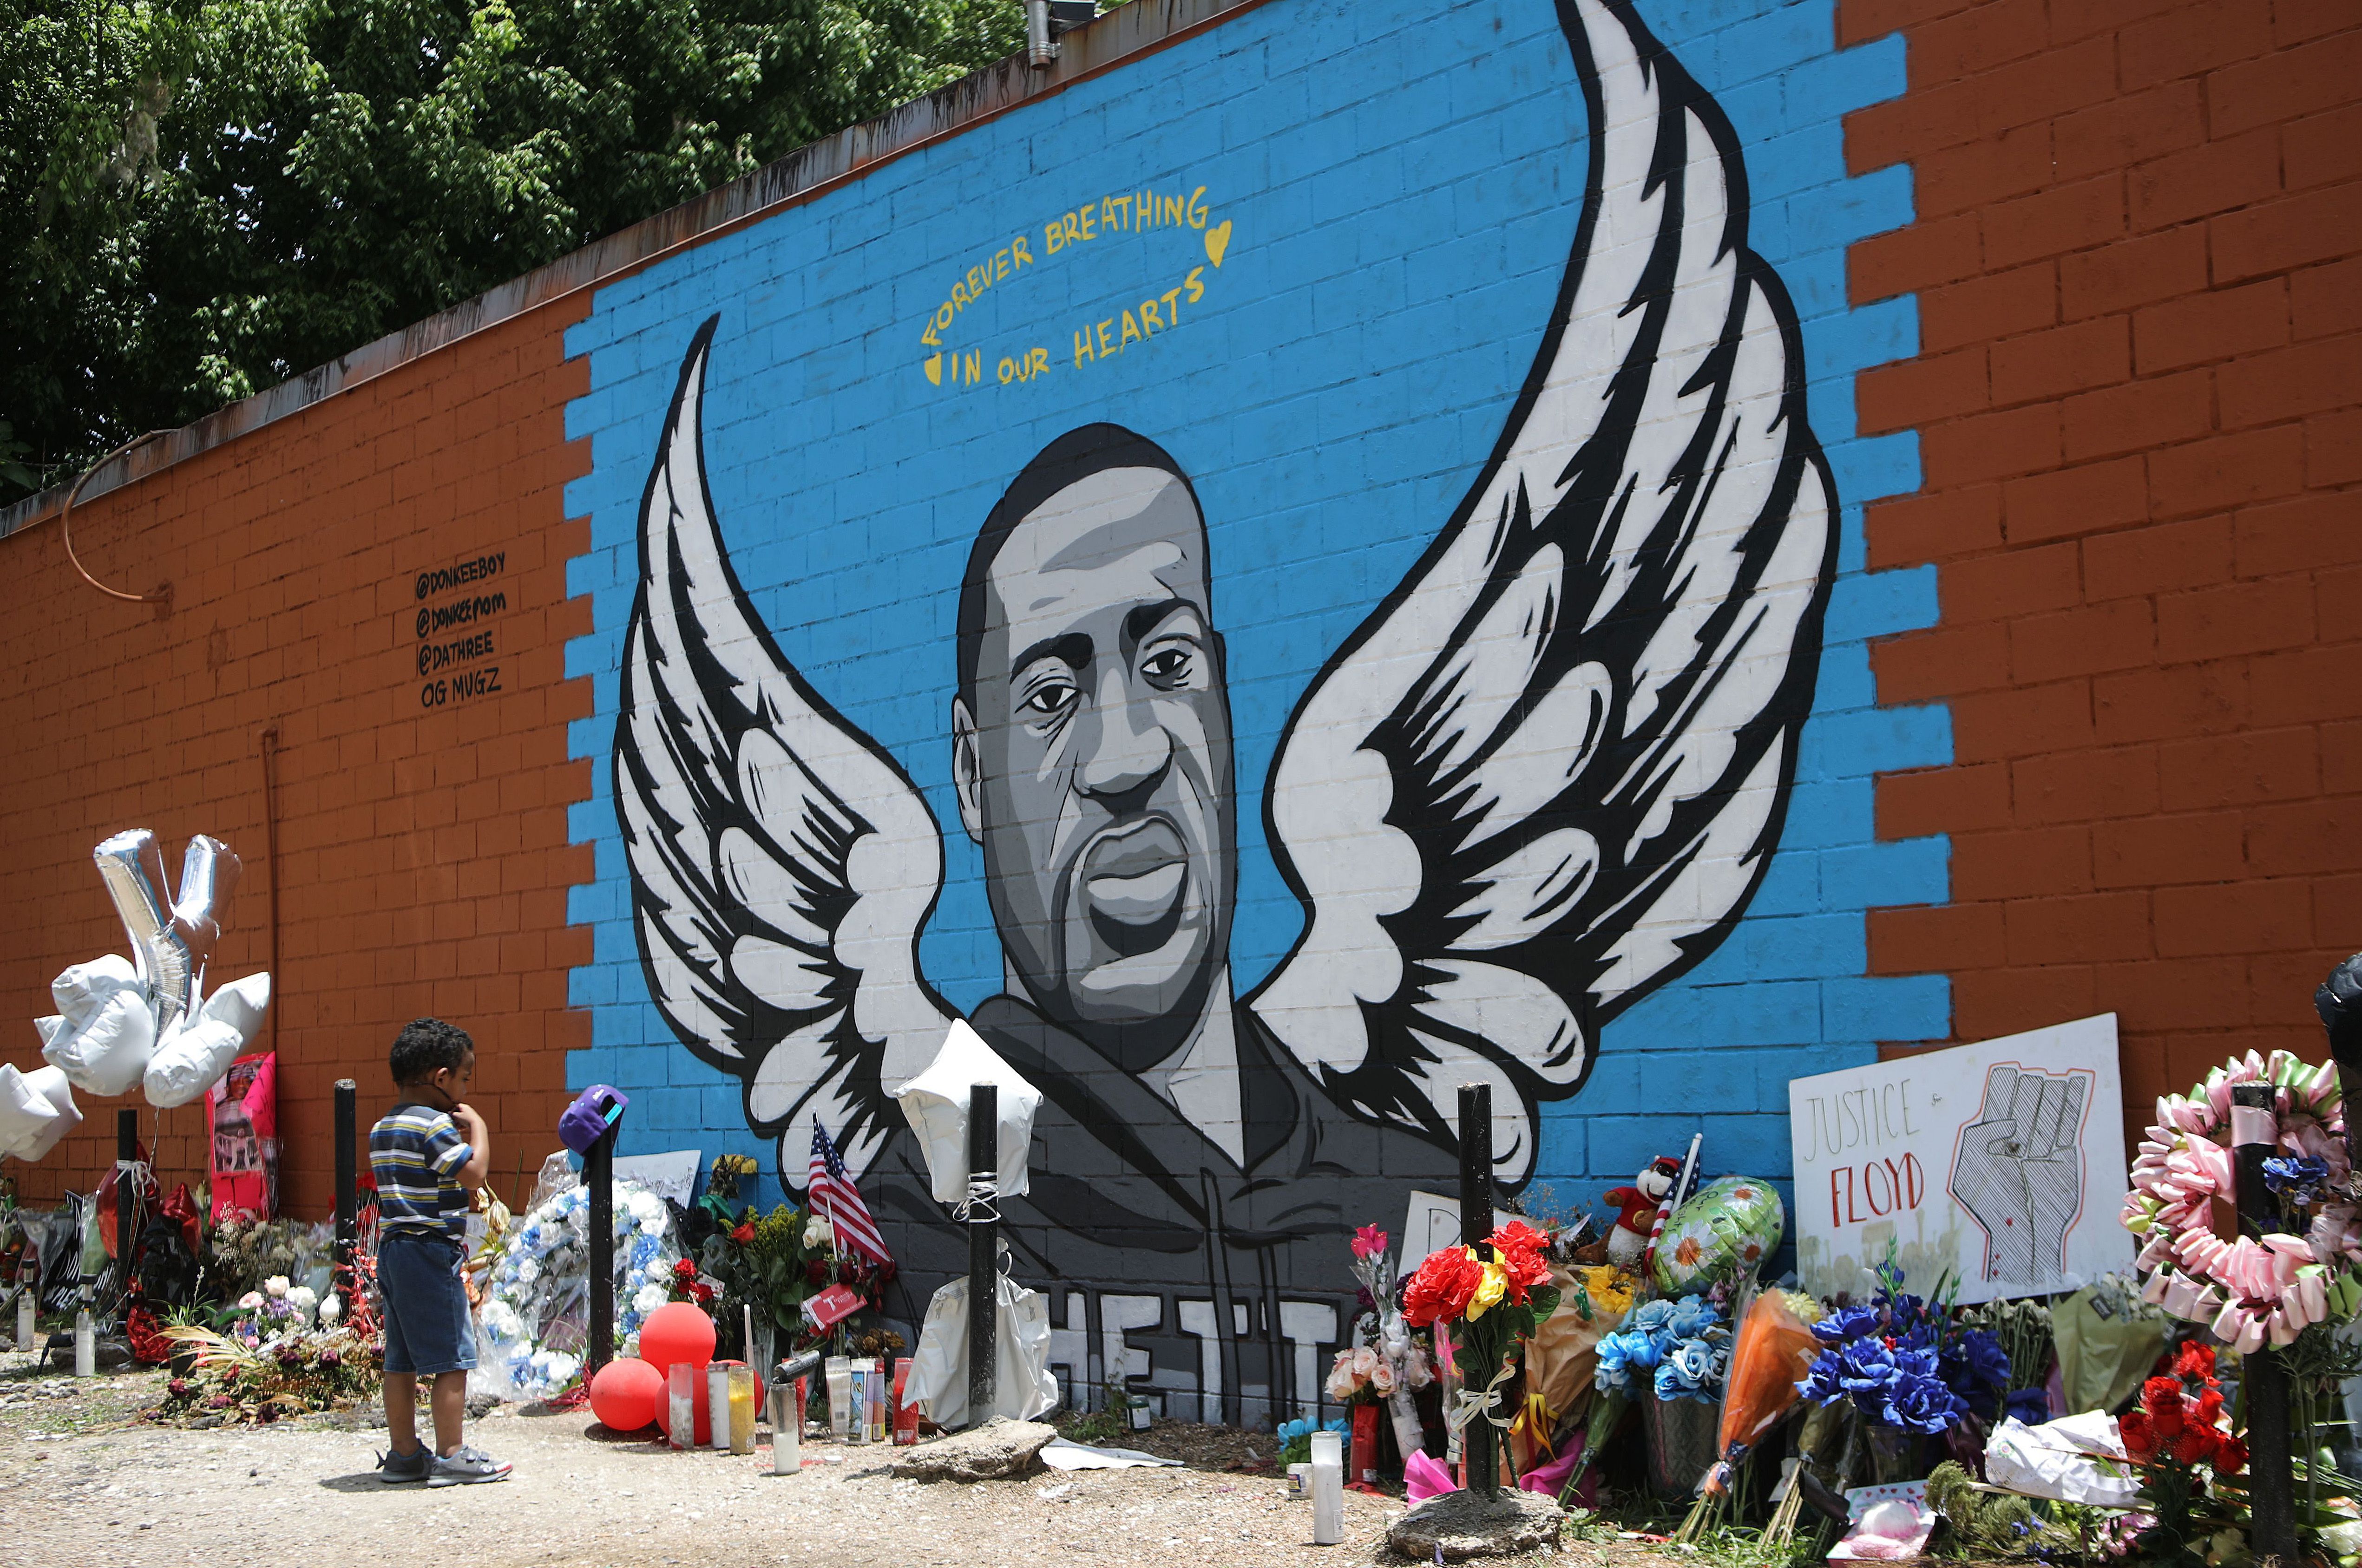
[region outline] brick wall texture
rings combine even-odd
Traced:
[[[581,612],[565,600],[564,563],[583,531],[562,518],[561,489],[585,456],[563,436],[563,406],[586,378],[561,352],[566,304],[521,317],[75,510],[75,548],[99,580],[138,592],[171,583],[170,614],[103,598],[73,572],[54,517],[0,540],[8,615],[0,624],[0,729],[9,757],[0,811],[0,1060],[40,1066],[31,1017],[52,1011],[47,985],[63,966],[127,946],[90,852],[109,832],[143,826],[158,833],[172,876],[190,834],[211,832],[240,854],[246,870],[211,970],[215,981],[267,967],[270,922],[261,731],[277,727],[278,991],[258,1047],[278,1050],[283,1207],[308,1219],[330,1211],[333,1082],[355,1079],[364,1124],[390,1101],[384,1052],[400,1023],[426,1013],[464,1021],[479,1038],[476,1086],[491,1128],[501,1190],[553,1148],[567,1049],[582,1029],[566,1005],[567,971],[588,947],[565,923],[566,888],[586,872],[589,851],[567,842],[566,805],[588,792],[587,765],[566,760],[565,726],[586,699],[562,674],[562,646]],[[507,608],[481,622],[498,647],[499,694],[423,708],[415,630],[417,573],[496,552],[504,563],[477,591],[502,593]],[[163,1180],[199,1180],[207,1165],[203,1102],[158,1113],[137,1092],[115,1101],[78,1095],[85,1126],[39,1166],[7,1166],[28,1201],[94,1188],[115,1154],[115,1113],[133,1105]]]
[[[2362,937],[2362,652],[2350,609],[2362,563],[2362,13],[2331,0],[2185,5],[2166,0],[1843,0],[1842,41],[1903,30],[1911,91],[1848,118],[1846,153],[1858,170],[1907,161],[1916,180],[1917,222],[1853,247],[1849,288],[1858,302],[1916,291],[1922,352],[1860,379],[1863,427],[1919,430],[1925,487],[1869,510],[1872,565],[1938,564],[1941,620],[1876,650],[1882,700],[1949,703],[1957,748],[1952,766],[1887,776],[1877,799],[1882,835],[1950,834],[1952,903],[1872,916],[1872,969],[1952,975],[1955,1037],[1970,1040],[2111,1008],[2121,1015],[2126,1095],[2136,1108],[2237,1048],[2320,1049],[2311,990]]]

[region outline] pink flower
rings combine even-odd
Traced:
[[[1354,1256],[1361,1259],[1366,1259],[1384,1254],[1388,1243],[1388,1234],[1373,1223],[1359,1228],[1350,1244]]]

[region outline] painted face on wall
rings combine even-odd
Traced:
[[[1015,983],[1050,1015],[1090,1038],[1130,1071],[1167,1058],[1198,1022],[1226,951],[1235,868],[1231,746],[1221,640],[1212,625],[1204,523],[1187,484],[1164,468],[1121,466],[1088,473],[1028,510],[1002,539],[986,568],[972,695],[954,702],[955,768],[966,828],[984,850],[988,895]]]

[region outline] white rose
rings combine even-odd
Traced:
[[[635,1308],[644,1315],[652,1313],[667,1303],[668,1294],[661,1286],[650,1284],[641,1288],[633,1299]]]
[[[815,1213],[809,1219],[803,1234],[802,1244],[807,1250],[833,1245],[834,1237],[832,1224],[825,1216]]]
[[[269,1297],[275,1299],[283,1299],[288,1295],[290,1288],[290,1282],[286,1276],[272,1276],[265,1281],[264,1288]]]

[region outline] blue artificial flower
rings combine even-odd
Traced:
[[[2317,1190],[2328,1180],[2329,1172],[2325,1160],[2312,1157],[2281,1157],[2264,1159],[2262,1168],[2268,1189],[2287,1201],[2301,1206],[2311,1205],[2317,1194]]]
[[[1646,1332],[1628,1329],[1606,1335],[1596,1348],[1596,1381],[1610,1391],[1628,1392],[1661,1361],[1663,1345]]]
[[[2047,1390],[2039,1387],[2014,1391],[2006,1398],[2006,1414],[2027,1425],[2043,1424],[2051,1419]]]
[[[1665,1325],[1672,1336],[1683,1340],[1695,1338],[1722,1321],[1719,1312],[1701,1296],[1693,1294],[1681,1299],[1675,1305]]]
[[[1651,1333],[1668,1326],[1675,1310],[1674,1303],[1661,1297],[1641,1303],[1633,1310],[1627,1322],[1627,1328]]]
[[[1911,1375],[1899,1377],[1886,1396],[1887,1424],[1930,1435],[1944,1432],[1967,1408],[1963,1401],[1934,1376]]]
[[[1838,1349],[1838,1384],[1860,1403],[1865,1394],[1880,1394],[1893,1384],[1899,1375],[1894,1354],[1882,1341],[1873,1338],[1855,1341]]]
[[[1686,1398],[1711,1403],[1716,1395],[1713,1348],[1701,1339],[1693,1338],[1673,1342],[1656,1369],[1652,1384],[1660,1399]]]
[[[1839,1352],[1834,1349],[1825,1349],[1818,1354],[1809,1367],[1806,1377],[1797,1383],[1800,1398],[1816,1406],[1829,1404],[1842,1398],[1845,1391],[1839,1383],[1842,1363]]]
[[[1824,1345],[1836,1345],[1877,1332],[1880,1327],[1879,1315],[1875,1309],[1867,1305],[1854,1305],[1840,1309],[1811,1326],[1813,1333]]]

